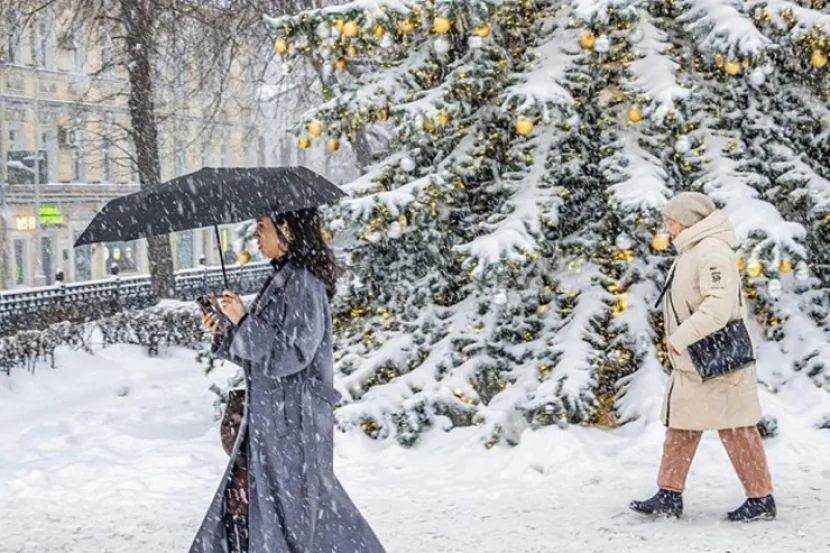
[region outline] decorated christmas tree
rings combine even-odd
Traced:
[[[659,310],[654,307],[672,253],[668,238],[661,233],[659,207],[677,191],[693,189],[709,193],[736,223],[747,298],[758,314],[757,339],[787,362],[761,364],[760,377],[772,391],[804,375],[825,386],[830,375],[826,285],[817,266],[826,264],[829,202],[828,105],[830,10],[815,3],[603,0],[501,0],[389,1],[361,1],[267,21],[275,36],[274,51],[286,61],[308,57],[330,77],[325,103],[308,113],[296,132],[300,149],[324,140],[333,154],[362,129],[378,129],[391,140],[375,148],[374,162],[363,177],[344,186],[351,198],[329,213],[331,230],[358,239],[349,250],[350,279],[335,302],[338,383],[346,397],[337,414],[341,428],[359,427],[370,436],[412,445],[426,429],[478,426],[483,444],[515,443],[525,429],[552,424],[617,425],[641,417],[655,417],[667,368]]]

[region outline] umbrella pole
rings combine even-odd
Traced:
[[[221,247],[222,246],[221,237],[218,225],[214,225],[215,235],[217,243],[217,247],[219,250],[220,256],[220,260],[222,271],[225,287],[225,289],[229,289],[228,279],[225,265],[223,253]]]

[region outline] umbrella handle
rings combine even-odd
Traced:
[[[224,256],[221,247],[222,243],[219,229],[218,225],[214,225],[215,235],[217,243],[217,247],[219,250],[220,256],[219,254],[221,266],[224,281],[225,289],[229,289],[228,279],[224,260]]]

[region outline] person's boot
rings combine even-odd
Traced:
[[[728,513],[727,516],[728,520],[736,522],[749,522],[757,520],[771,520],[775,519],[777,514],[775,502],[772,494],[761,498],[749,498],[737,509]]]
[[[224,520],[229,553],[248,553],[249,549],[249,539],[248,516],[244,514],[225,514]]]
[[[655,495],[648,499],[641,501],[632,501],[629,506],[631,510],[644,515],[650,515],[679,518],[683,512],[683,501],[681,493],[676,492],[663,489],[659,489]]]

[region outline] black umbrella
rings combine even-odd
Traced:
[[[102,208],[75,242],[74,247],[102,242],[125,241],[199,228],[214,226],[219,243],[219,225],[236,223],[267,215],[273,212],[281,213],[316,207],[335,202],[347,195],[326,178],[305,167],[294,166],[290,167],[254,167],[204,168],[190,174],[177,177],[151,190],[143,190],[111,200]],[[222,260],[223,275],[227,286],[224,261]]]

